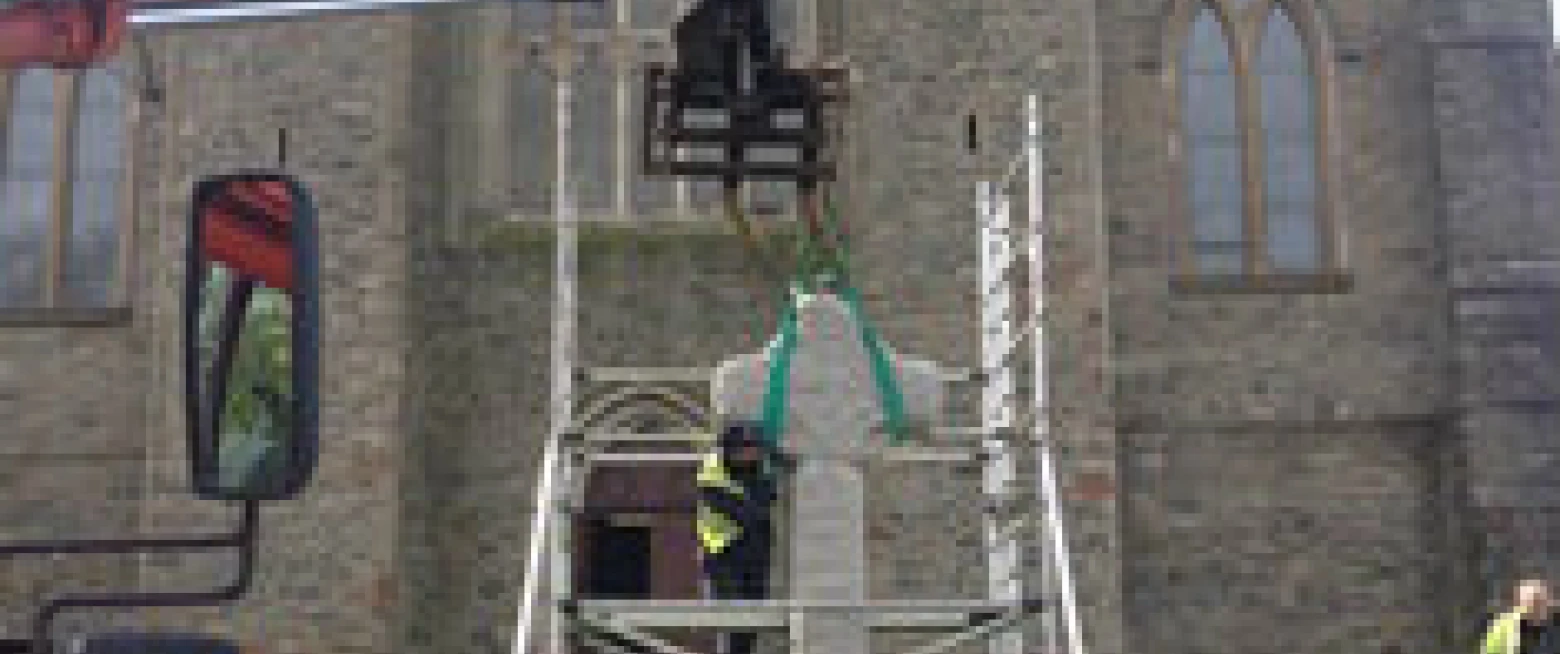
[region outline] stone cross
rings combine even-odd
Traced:
[[[789,595],[798,602],[849,606],[867,601],[865,482],[861,464],[870,450],[886,446],[888,437],[879,433],[885,418],[867,350],[860,337],[860,324],[852,318],[845,302],[832,295],[803,295],[798,297],[798,341],[791,359],[788,412],[780,445],[797,458],[797,468],[785,491],[791,512],[787,522],[789,549]],[[870,614],[836,609],[794,613],[789,620],[793,654],[868,654]],[[725,418],[760,419],[767,385],[769,356],[777,350],[777,339],[763,351],[726,360],[716,369],[712,395],[716,410]],[[907,422],[934,423],[941,412],[944,391],[935,363],[899,358],[886,348],[903,395]]]

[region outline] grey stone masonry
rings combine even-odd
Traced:
[[[1017,151],[1024,95],[1040,93],[1045,126],[1044,221],[1047,323],[1050,411],[1087,654],[1466,653],[1480,613],[1517,574],[1560,575],[1560,486],[1554,481],[1560,269],[1553,44],[1547,0],[1214,0],[1252,17],[1278,6],[1303,17],[1320,88],[1336,267],[1283,291],[1231,293],[1174,283],[1181,173],[1168,109],[1181,51],[1171,17],[1193,0],[817,0],[823,54],[852,71],[842,175],[834,191],[852,236],[854,275],[885,341],[947,366],[977,366],[979,348],[975,182],[999,177]],[[263,510],[258,582],[249,597],[223,607],[70,615],[65,632],[113,622],[227,633],[263,654],[506,654],[510,645],[547,412],[556,110],[545,10],[515,13],[499,6],[144,32],[165,102],[138,106],[130,306],[99,326],[25,325],[0,318],[0,530],[6,538],[198,533],[230,525],[234,511],[188,498],[178,361],[184,213],[192,183],[205,175],[273,164],[277,127],[290,130],[290,171],[313,189],[321,214],[324,361],[321,471],[301,500]],[[671,221],[680,191],[666,179],[632,179],[629,220],[581,236],[580,365],[705,367],[760,348],[774,329],[776,306],[756,289],[743,243],[719,222]],[[895,467],[863,479],[868,597],[923,599],[983,595],[976,468]],[[0,565],[0,636],[19,636],[38,601],[55,593],[116,588],[208,588],[229,579],[229,554],[12,560]],[[581,48],[569,163],[585,216],[598,223],[617,209],[614,73],[616,46],[600,33]],[[657,24],[669,1],[633,2],[635,25]],[[706,183],[690,190],[693,214],[720,196]],[[628,59],[666,59],[666,51],[642,42]],[[792,237],[782,222],[765,224],[768,245]],[[603,8],[579,6],[583,22],[608,25]],[[1029,551],[1027,588],[1038,588],[1039,552]]]
[[[1457,477],[1466,495],[1456,556],[1469,566],[1460,576],[1470,609],[1488,608],[1504,600],[1514,579],[1529,575],[1552,577],[1560,570],[1560,544],[1551,536],[1560,525],[1560,486],[1553,473],[1554,431],[1560,424],[1560,406],[1553,400],[1560,389],[1553,362],[1560,346],[1552,331],[1560,297],[1560,223],[1556,223],[1556,179],[1553,47],[1546,2],[1487,2],[1444,7],[1433,32],[1435,100],[1450,306],[1456,386],[1450,406],[1458,417],[1452,434],[1463,453]]]
[[[106,326],[62,328],[48,326],[0,328],[0,450],[0,541],[114,537],[134,532],[144,493],[143,431],[138,410],[143,386],[143,345],[130,321]],[[0,560],[0,637],[20,638],[29,633],[30,621],[45,600],[66,593],[97,593],[136,585],[135,561],[127,556],[61,557],[26,555]],[[103,625],[108,617],[98,613],[67,615],[60,627],[65,631]]]

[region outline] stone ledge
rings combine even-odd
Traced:
[[[626,221],[617,219],[584,217],[576,222],[581,250],[652,246],[675,247],[682,241],[682,247],[722,244],[743,239],[726,220],[695,216],[678,218],[662,218]],[[528,249],[553,243],[557,225],[542,216],[489,222],[472,230],[472,235],[465,239],[449,238],[440,243],[443,247],[452,250],[503,250]],[[799,234],[801,222],[785,219],[764,218],[754,222],[755,237],[772,252],[779,250],[781,254],[789,254]]]
[[[1518,259],[1514,260],[1481,261],[1473,263],[1459,262],[1454,268],[1452,274],[1453,289],[1458,292],[1472,294],[1495,294],[1540,293],[1560,288],[1560,260],[1548,259]]]
[[[1312,274],[1276,273],[1257,275],[1178,275],[1171,278],[1170,285],[1172,292],[1184,295],[1248,294],[1340,294],[1352,292],[1355,285],[1353,274],[1341,271],[1333,271]]]
[[[1452,414],[1424,414],[1420,415],[1389,415],[1355,418],[1271,419],[1231,417],[1221,418],[1214,417],[1177,419],[1153,416],[1121,416],[1118,420],[1118,431],[1123,434],[1183,434],[1187,433],[1236,434],[1267,433],[1372,434],[1384,432],[1416,432],[1449,424]]]
[[[1553,49],[1553,36],[1547,26],[1524,24],[1476,24],[1456,27],[1438,27],[1427,32],[1426,39],[1430,44],[1444,48],[1467,49],[1533,48]]]

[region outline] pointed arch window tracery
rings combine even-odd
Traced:
[[[1180,177],[1176,203],[1180,215],[1178,277],[1255,279],[1337,273],[1339,266],[1327,176],[1327,44],[1306,6],[1296,0],[1185,0],[1176,15],[1181,25],[1170,69],[1175,92],[1174,159]]]

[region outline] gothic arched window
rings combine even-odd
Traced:
[[[1324,73],[1314,64],[1327,61],[1317,50],[1325,46],[1297,0],[1182,0],[1172,79],[1177,92],[1176,150],[1181,183],[1179,210],[1182,216],[1180,272],[1191,277],[1257,280],[1331,273],[1337,269],[1324,175],[1327,144],[1324,134]]]

